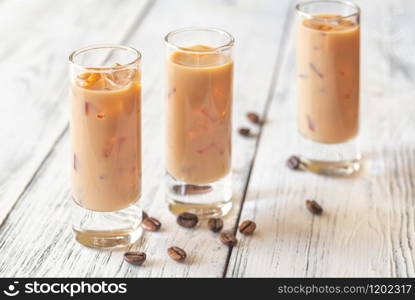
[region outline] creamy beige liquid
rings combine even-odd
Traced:
[[[231,150],[233,62],[227,54],[217,54],[198,52],[189,53],[179,52],[173,52],[167,60],[167,81],[168,95],[166,111],[167,117],[167,145],[166,156],[167,171],[175,178],[191,184],[203,184],[213,182],[223,177],[229,173],[231,166]],[[188,49],[209,50],[213,48],[201,45],[195,45]]]
[[[335,15],[315,15],[324,20],[313,19],[301,20],[298,29],[297,59],[298,79],[298,128],[302,135],[314,141],[322,143],[342,143],[354,138],[358,132],[359,94],[359,58],[360,30],[359,25],[351,21],[337,20]]]
[[[141,89],[138,71],[133,70],[119,70],[110,74],[98,73],[81,73],[73,82],[71,88],[71,110],[70,123],[71,131],[72,159],[71,166],[72,194],[75,201],[83,207],[92,210],[105,212],[119,210],[125,208],[139,199],[141,194]]]

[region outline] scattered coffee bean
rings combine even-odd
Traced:
[[[256,113],[250,112],[248,113],[246,114],[248,115],[246,115],[249,120],[250,121],[255,124],[260,124],[261,122],[260,118],[259,117]]]
[[[299,169],[301,165],[301,161],[300,158],[294,155],[293,154],[286,162],[286,166],[291,169],[295,170]]]
[[[312,214],[321,215],[323,211],[322,207],[314,200],[306,200],[306,204],[307,208]]]
[[[239,134],[243,136],[248,137],[250,136],[250,129],[248,128],[240,128],[239,130]]]
[[[149,217],[147,213],[144,211],[142,213],[142,218],[143,220]]]
[[[173,190],[175,194],[182,195],[195,195],[208,193],[212,191],[212,187],[208,185],[206,186],[201,186],[186,184],[188,185],[177,185],[173,186]]]
[[[182,249],[178,247],[174,246],[169,248],[168,249],[168,254],[172,259],[176,261],[181,262],[185,260],[187,256],[186,252]]]
[[[239,228],[239,232],[245,235],[249,235],[253,233],[255,231],[256,227],[256,223],[250,220],[246,220],[240,224]]]
[[[228,246],[235,246],[237,244],[237,240],[235,236],[232,232],[228,231],[227,231],[220,233],[220,239],[222,243]]]
[[[143,264],[145,262],[146,258],[146,254],[143,252],[137,252],[134,251],[130,252],[126,252],[124,255],[124,260],[130,264],[139,266]]]
[[[148,217],[144,219],[142,225],[143,228],[148,231],[158,231],[161,227],[161,222],[155,218],[151,217]]]
[[[186,212],[179,214],[177,218],[177,222],[180,226],[188,228],[192,228],[196,226],[198,222],[198,216],[194,214]]]
[[[214,232],[218,232],[222,230],[224,224],[222,219],[220,218],[210,218],[208,221],[208,226],[210,230]]]

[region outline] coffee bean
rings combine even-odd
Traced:
[[[222,219],[218,218],[210,218],[208,221],[208,226],[210,230],[214,232],[218,232],[222,230],[224,224]]]
[[[174,246],[169,248],[168,249],[168,254],[172,259],[176,261],[181,262],[185,260],[187,256],[186,252],[182,249],[178,247]]]
[[[201,186],[186,184],[188,185],[176,185],[172,188],[175,194],[182,195],[195,195],[204,194],[208,193],[212,191],[212,187],[208,185],[206,186]]]
[[[198,222],[198,216],[194,214],[186,212],[179,214],[177,218],[177,222],[180,226],[188,228],[192,228],[196,226]]]
[[[148,217],[144,219],[142,225],[143,228],[148,231],[158,231],[161,227],[161,222],[155,218],[151,217]]]
[[[124,260],[130,264],[139,266],[143,264],[145,262],[146,258],[146,254],[143,252],[137,252],[134,251],[130,252],[126,252],[124,255]]]
[[[245,220],[247,221],[242,222],[239,227],[239,232],[245,235],[249,235],[253,233],[255,231],[256,227],[256,223],[250,220]]]
[[[301,161],[300,158],[294,155],[293,154],[286,162],[286,166],[291,169],[295,170],[299,169],[301,165]]]
[[[228,231],[227,231],[220,233],[220,239],[222,243],[228,246],[235,246],[237,244],[237,240],[235,236],[232,232]]]
[[[248,113],[246,114],[248,115],[246,115],[249,120],[250,121],[255,124],[260,124],[261,122],[260,118],[259,117],[256,113],[250,112]]]
[[[307,208],[312,214],[321,215],[323,211],[322,207],[314,200],[306,200],[306,206]]]
[[[148,218],[148,214],[144,211],[142,213],[142,218],[143,220],[147,218]]]
[[[250,136],[250,129],[248,128],[240,128],[239,130],[239,134],[243,136],[248,137]]]

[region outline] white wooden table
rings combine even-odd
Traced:
[[[362,8],[362,117],[361,147],[365,156],[365,168],[361,175],[350,179],[328,178],[285,168],[285,159],[296,151],[294,57],[293,0],[187,0],[123,0],[87,0],[83,1],[29,0],[24,1],[2,0],[0,4],[0,74],[1,90],[0,113],[0,276],[114,277],[172,277],[399,276],[415,276],[415,39],[414,28],[415,0],[356,0]],[[95,43],[124,43],[138,48],[143,53],[143,126],[144,192],[141,203],[147,212],[161,220],[164,229],[157,233],[145,233],[141,241],[131,248],[146,252],[149,257],[144,267],[134,267],[122,262],[123,251],[96,251],[76,244],[71,232],[68,169],[68,143],[67,56],[73,49]],[[202,25],[224,28],[235,35],[236,40],[234,161],[233,166],[234,207],[225,220],[226,228],[235,229],[240,220],[251,219],[258,223],[257,232],[251,238],[238,235],[239,245],[231,250],[224,246],[203,222],[196,230],[180,229],[166,207],[162,185],[163,169],[163,129],[162,125],[164,35],[173,28]],[[256,111],[267,120],[262,129],[252,129],[259,134],[255,138],[243,138],[236,133],[238,127],[250,125],[244,116],[247,111]],[[175,263],[166,254],[166,249],[174,244],[183,248],[189,253],[187,264]],[[311,198],[323,204],[325,214],[315,218],[305,208],[304,201]]]

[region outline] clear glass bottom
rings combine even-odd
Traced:
[[[85,246],[97,248],[103,248],[108,249],[126,247],[134,243],[141,237],[143,231],[141,227],[142,217],[142,210],[137,202],[121,210],[110,212],[100,212],[89,210],[80,206],[73,200],[72,219],[73,230],[77,241]]]
[[[175,178],[168,173],[167,172],[165,177],[166,191],[166,196],[170,211],[174,214],[179,214],[183,212],[188,212],[196,214],[201,218],[218,217],[224,216],[232,209],[232,195],[231,172],[229,174],[219,180],[212,183],[204,184],[189,184]]]
[[[301,154],[299,155],[301,162],[303,168],[311,172],[331,176],[349,176],[359,172],[361,165],[361,155],[358,148],[357,139],[355,138],[344,143],[334,144],[326,144],[315,142],[306,138],[299,134],[298,149],[301,149]]]

